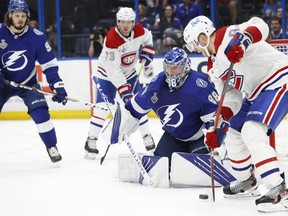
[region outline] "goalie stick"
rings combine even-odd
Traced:
[[[130,152],[135,163],[137,167],[140,172],[140,173],[143,177],[146,183],[149,187],[155,187],[157,183],[157,181],[156,176],[154,176],[150,177],[143,165],[142,162],[136,153],[132,146],[128,136],[125,133],[124,137],[124,141],[126,144]]]
[[[57,95],[56,93],[43,90],[37,88],[14,82],[15,81],[10,81],[5,79],[4,81],[5,83],[14,87],[20,88],[28,90],[37,92],[43,94],[50,95],[48,96],[53,96]],[[104,110],[102,109],[107,110],[107,108],[100,106],[90,102],[77,99],[69,97],[66,96],[65,98],[70,101],[74,102],[78,102],[83,104],[87,106],[93,107],[94,108]]]
[[[224,99],[228,88],[229,82],[230,77],[235,63],[231,62],[223,88],[216,113],[215,120],[214,131],[216,131],[219,120],[221,113],[222,108]],[[213,202],[215,202],[215,192],[214,175],[214,149],[210,149],[210,164],[211,182],[211,186],[212,192]]]

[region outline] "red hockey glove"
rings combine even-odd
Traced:
[[[147,67],[153,60],[153,58],[155,54],[155,50],[153,46],[144,46],[142,49],[142,50],[140,54],[140,62],[141,64],[144,59],[145,61],[145,62],[144,66]]]
[[[230,41],[224,52],[230,62],[236,63],[240,62],[243,57],[245,52],[248,47],[252,42],[250,38],[243,33],[239,32],[236,32],[232,39]]]
[[[217,148],[221,146],[226,136],[226,134],[230,126],[230,123],[226,121],[222,120],[220,124],[218,124],[216,131],[214,130],[215,120],[213,119],[208,122],[208,130],[205,137],[205,143],[209,148],[213,149]]]
[[[131,85],[128,83],[127,83],[123,85],[118,88],[118,93],[119,91],[120,96],[124,103],[126,103],[131,99],[132,95]]]

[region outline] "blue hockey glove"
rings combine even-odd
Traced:
[[[52,100],[55,102],[62,103],[64,106],[67,102],[67,98],[66,100],[67,93],[64,87],[64,83],[61,81],[59,81],[53,84],[50,84],[50,89],[51,87],[52,91],[56,93],[56,95],[52,97]]]
[[[126,103],[131,99],[132,95],[131,85],[128,83],[127,83],[123,85],[118,88],[118,93],[119,91],[120,96],[124,103]]]
[[[226,121],[222,120],[220,124],[218,126],[215,132],[215,129],[214,131],[215,124],[215,120],[213,119],[208,122],[208,130],[205,137],[205,143],[209,148],[213,149],[217,148],[221,146],[226,136],[226,134],[230,126],[230,123]]]
[[[142,50],[140,54],[140,62],[141,64],[144,59],[145,61],[145,62],[144,66],[147,67],[153,60],[153,58],[155,54],[155,50],[153,46],[144,46],[142,49]]]
[[[230,41],[224,52],[226,56],[230,62],[236,63],[240,62],[243,57],[245,52],[248,47],[252,42],[250,38],[243,33],[241,32],[236,32],[232,39]]]

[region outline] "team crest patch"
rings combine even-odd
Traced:
[[[206,81],[200,78],[199,77],[196,81],[197,86],[201,87],[202,88],[206,88],[208,84]]]
[[[8,45],[5,41],[5,39],[1,39],[0,47],[1,49],[5,49]]]
[[[153,95],[151,98],[152,103],[155,104],[158,100],[157,94],[155,91]]]

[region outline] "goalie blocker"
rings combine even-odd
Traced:
[[[197,187],[201,186],[206,187],[211,187],[210,168],[210,159],[209,155],[199,154],[177,153],[176,152],[172,154],[170,181],[169,178],[169,165],[167,157],[140,155],[141,161],[149,176],[155,178],[157,183],[156,183],[155,187],[160,187],[165,188],[170,187]],[[118,177],[120,181],[134,183],[139,183],[143,185],[146,185],[130,154],[121,154],[118,158]],[[214,170],[215,186],[224,186],[235,180],[235,177],[229,171],[231,168],[227,162],[223,164],[220,158],[215,158]]]

